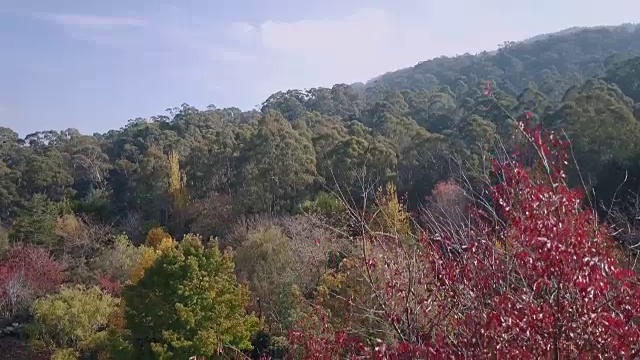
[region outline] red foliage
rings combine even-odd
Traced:
[[[440,204],[455,204],[461,200],[465,198],[464,190],[460,186],[455,183],[451,181],[443,181],[436,184],[432,192],[432,199]]]
[[[422,215],[428,217],[427,222],[437,221],[441,224],[445,224],[448,222],[453,222],[456,224],[448,224],[448,226],[453,226],[462,222],[466,222],[467,210],[470,202],[468,197],[464,190],[459,185],[452,181],[442,181],[437,183],[432,191],[430,198],[428,198],[428,210]]]
[[[593,210],[582,207],[582,192],[568,187],[565,181],[568,143],[539,128],[531,129],[522,126],[525,138],[531,143],[542,175],[525,167],[522,153],[494,163],[494,171],[500,181],[490,189],[492,209],[474,209],[472,218],[476,221],[469,233],[469,242],[460,252],[452,253],[446,238],[422,237],[421,266],[411,268],[413,272],[409,278],[392,257],[386,257],[382,273],[385,291],[376,295],[380,300],[379,312],[383,313],[396,333],[397,343],[382,345],[366,344],[354,333],[348,334],[342,329],[333,330],[333,338],[325,333],[297,331],[290,335],[291,344],[302,348],[307,359],[325,359],[338,352],[369,358],[392,359],[457,357],[470,358],[638,358],[640,354],[640,328],[636,314],[640,308],[640,291],[637,275],[617,263],[613,251],[615,245],[604,226],[600,225]],[[371,271],[371,259],[363,259]],[[404,283],[404,277],[414,280]],[[395,254],[386,248],[385,253]]]
[[[483,95],[489,97],[493,96],[493,92],[491,84],[491,82],[486,82],[483,87]]]
[[[293,358],[301,358],[317,360],[329,360],[337,358],[344,358],[346,354],[352,357],[366,355],[368,352],[366,348],[359,339],[353,336],[349,336],[345,331],[341,330],[334,331],[328,322],[328,314],[326,310],[319,306],[314,306],[313,310],[315,313],[313,317],[306,318],[303,324],[299,324],[298,330],[292,331],[288,334],[289,343],[296,347],[295,352],[289,355]]]
[[[6,255],[6,259],[0,265],[0,310],[3,316],[11,316],[22,307],[26,305],[35,298],[54,291],[63,283],[65,277],[63,265],[53,259],[46,250],[30,245],[19,245],[11,248]]]
[[[101,289],[107,293],[114,296],[119,297],[121,293],[122,289],[122,285],[119,280],[115,280],[109,276],[103,275],[98,278],[98,282]]]

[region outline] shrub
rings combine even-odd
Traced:
[[[6,229],[1,226],[0,227],[0,257],[4,257],[10,246],[9,237],[9,233]]]
[[[98,276],[98,281],[108,287],[113,289],[129,280],[134,270],[140,262],[145,247],[136,247],[130,242],[126,235],[121,235],[116,237],[114,242],[111,246],[101,249],[98,256],[93,262],[92,267]]]
[[[20,245],[10,248],[0,266],[0,314],[4,317],[11,317],[20,311],[29,307],[34,299],[45,294],[55,291],[65,278],[64,266],[53,259],[46,250],[30,245]]]
[[[33,320],[28,328],[28,332],[35,347],[57,352],[58,356],[65,359],[72,358],[73,354],[88,354],[98,346],[102,344],[106,335],[105,328],[108,316],[115,308],[119,301],[95,287],[88,289],[81,286],[63,288],[60,292],[36,300],[32,307]]]
[[[294,282],[292,270],[293,260],[289,245],[289,240],[277,226],[250,232],[247,241],[236,251],[234,259],[238,276],[241,281],[246,281],[253,296],[258,301],[254,306],[267,321],[273,331],[280,333],[288,326],[292,306],[290,293]]]
[[[346,210],[346,208],[340,199],[333,195],[325,192],[319,192],[311,201],[310,199],[306,200],[300,204],[297,210],[303,214],[324,216],[329,218],[338,217],[344,214]]]

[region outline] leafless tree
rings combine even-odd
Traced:
[[[121,221],[120,225],[120,229],[130,238],[133,243],[137,245],[143,243],[146,235],[143,230],[144,228],[144,220],[142,214],[138,212],[129,212]]]

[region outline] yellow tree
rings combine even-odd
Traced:
[[[159,256],[168,251],[172,249],[176,244],[173,238],[169,237],[164,237],[161,241],[153,246],[144,246],[142,253],[141,258],[139,262],[132,272],[129,279],[129,283],[135,284],[139,279],[143,277],[146,270],[151,267]]]
[[[403,238],[408,237],[411,233],[411,220],[410,216],[407,212],[405,207],[398,199],[396,186],[392,182],[388,182],[384,190],[380,188],[377,193],[376,200],[376,211],[373,219],[372,230],[381,232]]]
[[[168,188],[171,205],[171,213],[170,213],[174,235],[181,237],[184,231],[185,214],[187,203],[186,182],[186,178],[184,174],[180,169],[179,158],[179,154],[174,151],[170,151],[168,155],[169,170],[168,183]]]
[[[145,246],[152,248],[156,248],[161,244],[163,240],[167,238],[171,238],[171,236],[160,227],[155,227],[150,230],[147,235],[145,242]]]

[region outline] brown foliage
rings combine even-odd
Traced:
[[[141,213],[137,212],[130,212],[120,221],[120,228],[131,240],[134,244],[138,245],[144,242],[146,234],[144,230],[145,228],[145,224],[144,219]]]
[[[204,239],[208,239],[212,237],[219,237],[227,232],[233,223],[233,200],[231,196],[227,194],[210,193],[206,198],[194,201],[188,208],[189,216],[191,222],[190,227],[191,233],[198,234]]]
[[[250,232],[271,227],[275,225],[277,221],[275,218],[269,215],[261,214],[255,215],[241,216],[231,228],[227,235],[220,240],[219,245],[220,249],[223,250],[229,247],[236,249],[244,243],[248,239],[248,235]]]
[[[110,225],[96,222],[84,216],[79,216],[71,214],[67,214],[57,219],[55,227],[55,234],[61,238],[61,254],[57,252],[63,262],[67,264],[67,271],[70,278],[79,283],[86,283],[94,281],[94,277],[90,270],[90,263],[98,254],[101,249],[108,246],[112,239],[113,229]]]
[[[55,234],[62,238],[63,256],[68,256],[76,258],[85,258],[91,255],[100,248],[106,246],[109,242],[113,234],[113,228],[107,224],[104,224],[93,221],[85,216],[80,215],[66,214],[56,220]]]
[[[317,217],[300,215],[282,218],[279,222],[284,232],[289,239],[290,251],[294,260],[292,266],[293,271],[296,275],[297,283],[301,290],[305,293],[315,288],[324,274],[329,270],[330,262],[330,256],[335,253],[348,253],[351,251],[348,242],[333,231],[322,224],[322,219]]]

